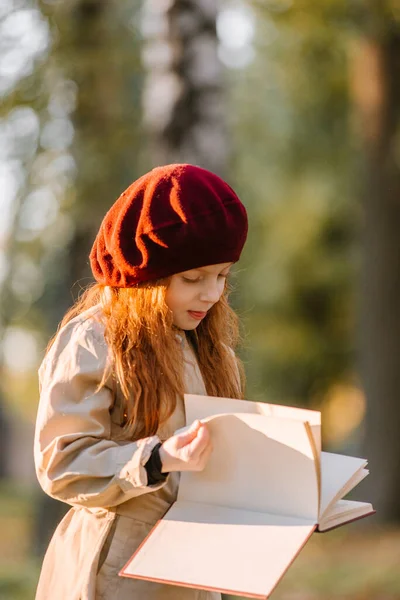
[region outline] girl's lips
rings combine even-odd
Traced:
[[[205,317],[207,313],[206,312],[194,311],[188,311],[189,315],[193,318],[197,320],[199,320]]]

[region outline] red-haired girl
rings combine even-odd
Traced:
[[[183,397],[184,392],[242,399],[242,366],[233,353],[238,341],[237,317],[228,304],[226,279],[232,264],[239,259],[247,234],[246,210],[233,190],[215,174],[193,165],[177,164],[156,168],[136,181],[118,198],[103,220],[89,258],[96,281],[65,316],[40,368],[40,398],[35,437],[35,460],[38,479],[47,494],[73,506],[59,525],[46,552],[37,591],[37,600],[217,600],[221,594],[119,577],[118,573],[153,526],[176,499],[180,470],[203,470],[213,447],[206,426],[196,421],[186,433],[173,434],[185,424]]]

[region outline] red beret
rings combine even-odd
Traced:
[[[165,277],[180,272],[203,266],[228,262],[235,262],[239,259],[247,234],[247,218],[245,208],[231,187],[218,176],[202,168],[187,164],[171,164],[154,169],[134,182],[123,192],[104,217],[90,254],[91,267],[95,278],[99,283],[117,287],[130,287],[140,283]]]

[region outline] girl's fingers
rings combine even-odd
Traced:
[[[197,419],[191,424],[190,428],[189,426],[189,431],[193,431],[194,432],[198,430],[202,425],[201,421]]]
[[[198,458],[202,453],[210,442],[210,436],[206,426],[202,424],[197,433],[197,436],[191,441],[189,445],[188,452],[189,456],[194,459]]]
[[[177,435],[178,443],[177,448],[181,448],[192,442],[196,438],[198,430],[201,426],[201,422],[197,420],[192,423],[192,424],[188,430],[183,433]]]

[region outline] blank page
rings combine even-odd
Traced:
[[[317,522],[318,518],[318,480],[312,445],[305,424],[301,421],[263,416],[259,414],[236,414],[218,415],[204,419],[208,425],[213,444],[213,452],[203,472],[182,472],[178,494],[178,501],[197,502],[234,508],[307,518]]]
[[[307,421],[310,425],[318,455],[321,450],[321,413],[317,411],[288,406],[228,398],[208,396],[204,396],[192,394],[184,394],[185,401],[186,421],[189,426],[196,418],[201,420],[209,416],[224,413],[254,413],[272,417],[297,420],[303,422]]]
[[[322,532],[327,531],[341,525],[372,515],[376,512],[370,503],[345,500],[339,500],[332,508],[329,512],[327,517],[322,520],[318,527],[318,531]]]
[[[243,511],[193,503],[176,502],[158,524],[120,574],[182,585],[265,599],[271,592],[315,529],[313,521]]]
[[[321,452],[321,497],[320,518],[322,518],[328,507],[334,500],[337,494],[342,490],[354,476],[358,472],[364,468],[367,463],[365,459],[325,452]]]

